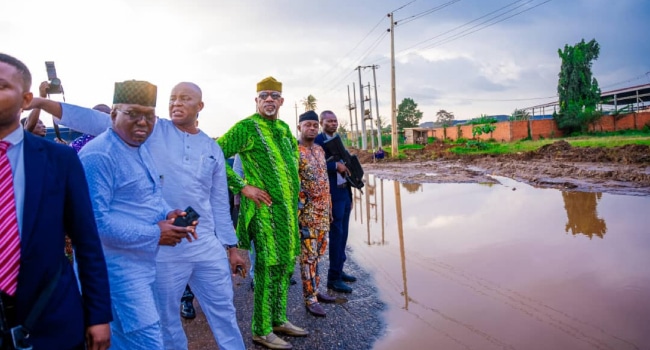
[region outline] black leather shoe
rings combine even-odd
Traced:
[[[317,293],[317,299],[319,302],[326,303],[335,303],[337,298],[326,293]]]
[[[341,278],[344,282],[356,282],[357,280],[357,278],[355,276],[349,275],[342,271]]]
[[[352,292],[352,288],[350,287],[341,280],[337,280],[332,282],[328,282],[327,287],[337,292],[344,293],[350,293]]]
[[[307,311],[314,316],[319,317],[326,317],[326,313],[322,306],[317,302],[306,306]]]
[[[186,319],[193,319],[196,317],[196,313],[192,300],[182,300],[181,303],[181,316]]]

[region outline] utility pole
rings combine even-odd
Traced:
[[[374,130],[373,126],[372,111],[372,104],[371,100],[370,95],[367,96],[365,100],[369,102],[369,111],[368,118],[366,118],[370,120],[370,130],[371,148],[374,153],[375,147]],[[367,86],[368,90],[369,95],[371,92],[370,88],[370,84],[369,81]],[[364,125],[365,123],[365,118],[364,120]]]
[[[395,65],[394,38],[394,25],[395,23],[393,14],[392,12],[388,14],[391,22],[390,28],[391,44],[391,125],[391,133],[392,157],[396,158],[398,155],[398,142],[396,106]]]
[[[352,88],[353,94],[353,99],[355,106],[355,114],[354,123],[356,131],[355,135],[355,139],[357,144],[357,148],[361,148],[360,139],[359,141],[359,136],[358,115],[358,109],[356,105],[356,89],[354,81],[353,83],[353,90]]]
[[[374,86],[375,96],[376,116],[378,145],[379,148],[383,147],[383,143],[380,124],[379,121],[380,115],[379,117],[378,99],[377,94],[377,90],[376,75],[375,70],[379,68],[378,64],[372,66],[373,74]]]
[[[350,97],[350,89],[348,84],[347,88],[348,92],[348,106],[350,122],[350,133],[349,131],[350,139],[351,139],[355,137],[353,126],[354,128],[354,125],[352,115],[352,110],[356,108],[352,103]]]
[[[363,91],[364,87],[362,83],[361,76],[361,66],[359,66],[355,69],[359,72],[360,95],[360,107],[362,115],[361,134],[362,132],[361,149],[363,150],[367,150],[367,145],[365,125],[365,118],[364,97],[364,93]]]
[[[296,139],[299,139],[299,135],[298,120],[298,109],[297,102],[295,102],[295,107],[294,105],[295,110],[295,114],[296,122],[295,126],[296,130]]]

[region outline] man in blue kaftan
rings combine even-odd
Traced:
[[[148,149],[140,146],[151,134],[155,120],[156,86],[142,81],[125,81],[116,85],[112,112],[111,110],[112,127],[87,144],[79,154],[86,173],[96,220],[107,264],[113,309],[112,334],[112,349],[159,349],[163,348],[162,331],[154,295],[154,283],[156,275],[156,256],[160,246],[175,246],[186,238],[190,241],[194,227],[177,227],[172,224],[174,218],[180,214],[181,210],[173,211],[163,198],[161,175],[156,169]]]
[[[237,322],[231,273],[236,270],[237,265],[244,266],[244,261],[237,252],[237,240],[231,219],[224,156],[218,144],[197,126],[198,115],[204,106],[201,89],[195,84],[183,81],[173,88],[169,98],[169,119],[157,119],[150,137],[142,146],[148,150],[159,173],[159,184],[162,188],[162,196],[171,207],[184,209],[190,205],[200,216],[200,223],[196,228],[197,238],[196,242],[182,242],[176,246],[161,246],[157,256],[155,292],[161,320],[165,349],[187,349],[187,339],[183,330],[179,312],[179,301],[188,282],[200,302],[216,341],[221,349],[246,349]],[[90,109],[48,100],[38,100],[36,104],[60,120],[61,124],[91,135],[99,135],[111,126],[111,121],[107,115]]]

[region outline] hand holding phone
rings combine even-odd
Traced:
[[[191,206],[188,206],[185,210],[186,215],[184,216],[180,216],[175,219],[173,223],[174,226],[178,226],[183,227],[192,226],[193,222],[198,220],[200,216]]]

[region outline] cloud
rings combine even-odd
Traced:
[[[165,117],[167,93],[179,81],[193,81],[203,87],[206,105],[200,126],[211,136],[221,135],[238,120],[252,114],[255,83],[266,76],[273,75],[284,83],[285,104],[281,111],[281,118],[291,124],[295,123],[295,105],[310,93],[317,98],[319,108],[347,114],[348,90],[355,83],[358,97],[359,79],[357,66],[379,65],[376,74],[380,115],[390,116],[391,95],[389,18],[385,15],[401,6],[387,0],[304,2],[279,0],[271,4],[246,1],[218,2],[195,0],[180,2],[170,0],[96,1],[91,4],[80,0],[49,1],[25,0],[5,3],[0,18],[0,35],[3,39],[3,51],[23,59],[31,69],[36,82],[45,79],[44,60],[54,60],[65,87],[67,101],[86,106],[111,100],[114,81],[129,79],[147,79],[159,85],[158,113]],[[455,113],[458,120],[483,114],[508,114],[514,109],[551,101],[531,99],[555,95],[560,62],[556,51],[565,45],[594,38],[601,44],[601,55],[592,68],[602,87],[637,77],[630,85],[650,82],[643,74],[650,71],[650,46],[644,44],[650,3],[644,0],[621,0],[614,6],[603,0],[552,1],[481,30],[453,39],[449,36],[478,23],[472,21],[513,2],[509,0],[496,0],[487,2],[459,2],[395,28],[397,104],[405,97],[413,98],[425,115],[424,120],[434,120],[436,110],[446,109]],[[413,3],[395,12],[395,20],[403,21],[434,6],[428,0]],[[361,84],[374,83],[371,69],[361,71]],[[544,1],[534,0],[520,9],[529,8]]]

